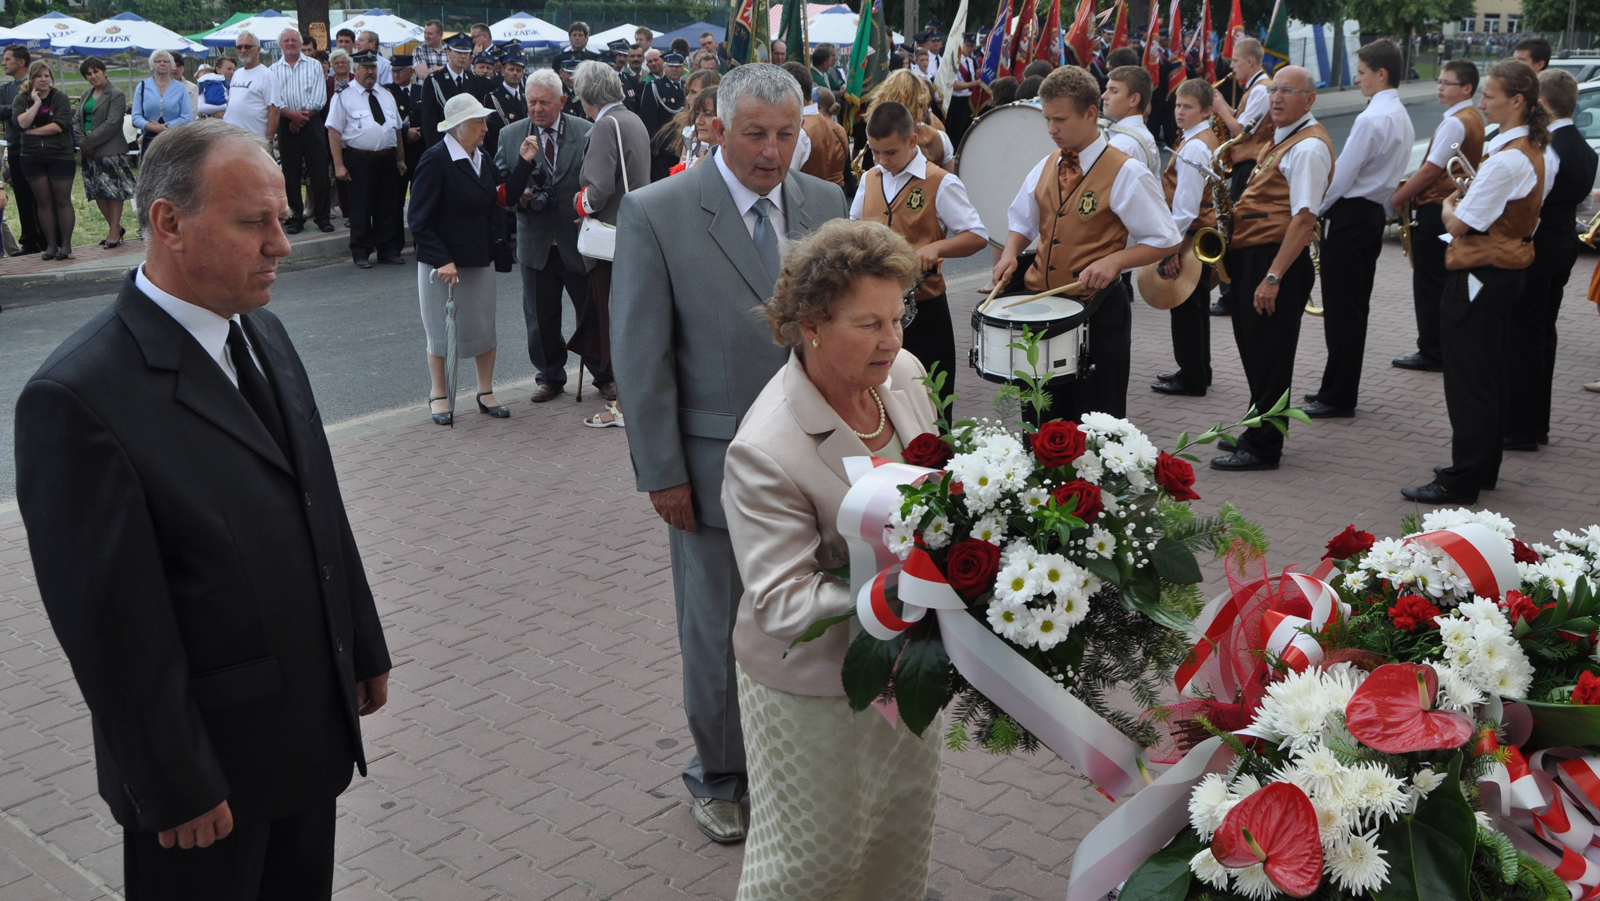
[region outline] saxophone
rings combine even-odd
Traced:
[[[1196,229],[1193,240],[1193,254],[1204,264],[1212,266],[1223,283],[1232,283],[1223,262],[1232,228],[1233,210],[1229,181],[1232,170],[1229,153],[1233,147],[1253,133],[1255,125],[1242,129],[1239,135],[1222,142],[1212,154],[1210,171],[1180,156],[1180,160],[1197,168],[1207,179],[1210,184],[1217,225]]]
[[[1416,226],[1415,217],[1415,208],[1413,202],[1409,200],[1395,209],[1401,242],[1402,252],[1414,269],[1413,247],[1412,240],[1413,230]],[[1401,186],[1406,183],[1402,179]]]

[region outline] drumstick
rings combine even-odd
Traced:
[[[1080,280],[1075,282],[1030,296],[1019,299],[1003,305],[1002,309],[1008,309],[1032,301],[1080,289],[1082,285]]]
[[[1005,284],[997,282],[994,288],[983,303],[978,308],[978,312],[985,312],[988,307],[1003,288]]]

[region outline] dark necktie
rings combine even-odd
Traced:
[[[378,98],[372,89],[367,89],[368,99],[369,104],[373,117],[377,124],[382,125],[386,123],[386,118],[380,102]]]
[[[292,457],[281,413],[275,401],[271,387],[251,356],[247,342],[237,321],[230,321],[227,345],[236,373],[239,391],[286,457],[292,462]]]
[[[548,167],[552,172],[556,166],[557,146],[557,131],[553,128],[543,128],[544,156]]]

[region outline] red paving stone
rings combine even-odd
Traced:
[[[337,885],[340,899],[732,898],[741,851],[709,842],[693,826],[676,772],[691,748],[679,704],[679,666],[664,528],[632,486],[624,433],[580,428],[578,405],[518,403],[509,422],[468,415],[451,431],[408,414],[335,437],[334,455],[396,661],[389,707],[365,722],[372,771],[341,799]],[[100,898],[121,887],[119,833],[95,794],[87,720],[79,693],[39,607],[20,523],[0,525],[0,891],[7,899]],[[1295,429],[1279,472],[1234,475],[1199,469],[1202,509],[1229,499],[1270,530],[1273,566],[1316,560],[1323,543],[1347,524],[1392,533],[1410,507],[1397,493],[1449,458],[1440,376],[1391,369],[1388,360],[1410,351],[1414,334],[1406,266],[1392,241],[1381,262],[1359,416]],[[970,753],[946,754],[929,897],[947,899],[1060,898],[1076,843],[1111,807],[1053,756],[1000,759]],[[1600,373],[1600,318],[1581,296],[1595,256],[1580,259],[1564,312],[1551,446],[1536,454],[1508,454],[1498,489],[1482,499],[1534,537],[1596,520],[1600,396],[1580,390]],[[1172,368],[1166,315],[1136,303],[1131,413],[1159,444],[1242,413],[1246,391],[1228,323],[1212,320],[1216,380],[1207,398],[1168,398],[1144,388],[1156,372]],[[1325,356],[1320,322],[1307,318],[1302,333],[1296,393],[1313,386]],[[984,413],[993,387],[962,371],[963,415]],[[976,285],[970,277],[952,286],[962,336]]]

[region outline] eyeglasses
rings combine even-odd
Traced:
[[[254,44],[237,44],[235,49],[244,50],[251,50],[256,49],[260,45]]]
[[[1292,98],[1293,95],[1301,93],[1313,95],[1314,91],[1306,89],[1300,89],[1285,87],[1270,87],[1265,90],[1269,97],[1283,96],[1286,99]]]
[[[1463,86],[1461,82],[1447,81],[1440,79],[1436,82],[1438,86],[1447,87],[1458,87]]]

